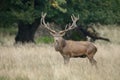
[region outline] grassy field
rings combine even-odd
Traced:
[[[120,28],[118,27],[114,28],[110,27],[109,28],[105,27],[100,27],[98,31],[101,33],[101,36],[105,36],[110,38],[112,42],[110,43],[103,41],[96,41],[95,45],[97,46],[98,50],[98,51],[95,56],[96,61],[97,59],[98,65],[98,69],[95,69],[97,68],[91,66],[87,58],[83,59],[84,58],[72,58],[69,64],[70,65],[65,66],[63,63],[63,59],[61,55],[57,52],[54,49],[53,44],[40,44],[34,45],[34,44],[18,45],[13,46],[14,39],[14,35],[13,37],[7,36],[7,38],[4,38],[4,36],[1,37],[3,42],[5,42],[5,44],[4,45],[0,45],[0,80],[119,80],[120,78],[120,51],[119,53],[120,47]]]

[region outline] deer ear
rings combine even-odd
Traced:
[[[65,35],[65,32],[60,32],[60,35],[63,36]]]
[[[50,33],[53,37],[55,34],[56,33],[50,32]]]

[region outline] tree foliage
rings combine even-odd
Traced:
[[[1,0],[0,7],[0,25],[2,26],[6,26],[10,25],[19,21],[24,21],[22,22],[32,24],[35,20],[36,19],[40,19],[41,12],[46,12],[48,13],[47,17],[47,21],[54,22],[57,24],[59,24],[63,25],[71,21],[70,18],[71,14],[75,14],[75,15],[79,14],[80,18],[79,24],[85,24],[94,23],[98,23],[98,22],[102,24],[120,24],[120,0]]]
[[[64,28],[66,24],[67,24],[72,21],[71,20],[70,17],[72,14],[79,15],[80,19],[78,23],[76,24],[80,25],[85,26],[91,23],[110,24],[120,24],[120,0],[1,0],[0,5],[0,27],[9,27],[13,25],[14,24],[18,24],[18,32],[15,39],[17,43],[18,42],[34,42],[34,35],[40,23],[41,13],[43,12],[47,12],[47,14],[46,21],[51,22],[53,22],[58,25],[62,27],[60,28]],[[76,33],[74,30],[72,33],[73,34],[72,37],[74,36],[74,38],[78,40],[79,37],[80,39],[79,35],[77,35],[79,32]]]

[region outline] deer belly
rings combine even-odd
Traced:
[[[71,57],[75,58],[80,58],[78,57],[82,58],[86,58],[87,57],[84,53],[83,55],[79,55],[75,56],[77,55]]]
[[[85,53],[79,53],[75,52],[77,53],[73,52],[71,53],[71,57],[86,57]]]

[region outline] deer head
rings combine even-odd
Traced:
[[[42,13],[41,18],[41,25],[44,25],[45,28],[49,30],[50,34],[54,37],[54,41],[58,41],[62,39],[62,36],[64,36],[66,32],[73,29],[77,27],[76,23],[79,19],[79,14],[78,17],[76,17],[73,15],[71,16],[72,22],[72,24],[70,24],[70,23],[66,25],[65,29],[58,32],[56,32],[56,31],[51,29],[49,23],[47,22],[46,24],[45,19],[45,18],[47,14],[48,13]]]

